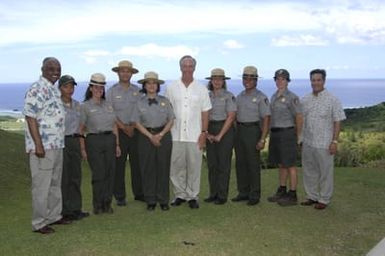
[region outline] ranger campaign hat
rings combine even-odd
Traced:
[[[209,77],[204,78],[210,80],[211,80],[215,77],[221,77],[225,80],[231,79],[230,77],[226,77],[225,75],[225,71],[223,69],[219,68],[213,68],[211,72],[211,76]]]
[[[105,76],[101,73],[94,73],[93,75],[92,73],[90,80],[89,85],[104,86],[106,85],[106,80]]]
[[[118,63],[118,66],[112,68],[112,71],[116,72],[120,71],[118,70],[122,68],[127,68],[134,74],[138,73],[139,72],[138,69],[134,68],[132,62],[131,62],[127,60],[123,60]]]
[[[285,69],[278,69],[275,73],[274,79],[277,79],[278,77],[282,77],[286,79],[289,83],[291,81],[290,79],[290,75],[288,71]]]
[[[259,77],[258,75],[258,71],[256,67],[252,66],[245,66],[243,72],[242,77],[248,77],[255,78],[255,79]]]
[[[72,76],[68,75],[63,75],[59,80],[58,85],[59,83],[59,87],[60,87],[66,84],[71,83],[74,85],[78,85],[77,84],[75,80]]]
[[[164,82],[164,81],[159,79],[157,73],[152,71],[151,71],[144,73],[144,79],[138,80],[138,83],[143,84],[148,81],[150,80],[154,81],[159,84],[163,84]]]

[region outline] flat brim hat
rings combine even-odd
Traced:
[[[158,83],[159,84],[163,84],[164,82],[164,81],[159,79],[157,73],[152,71],[151,71],[144,73],[144,79],[138,80],[139,85],[140,84],[143,84],[148,81],[154,81]]]
[[[243,72],[242,77],[249,77],[256,78],[260,77],[258,75],[258,71],[256,67],[252,66],[245,66]]]
[[[226,77],[225,75],[225,71],[223,69],[219,68],[216,68],[211,71],[211,76],[209,77],[204,78],[210,80],[211,80],[215,77],[219,77],[224,79],[225,80],[231,79],[230,77]]]
[[[92,73],[90,80],[89,85],[104,86],[106,85],[106,80],[105,76],[101,73],[94,73],[93,75]]]
[[[138,73],[139,71],[135,68],[134,68],[132,63],[131,62],[127,60],[123,60],[118,63],[118,66],[112,68],[112,71],[117,72],[122,68],[127,68],[134,74]]]
[[[280,69],[275,72],[275,76],[272,78],[276,79],[278,77],[282,77],[286,79],[286,80],[290,82],[290,73],[285,69]]]
[[[59,83],[59,87],[60,87],[69,83],[72,83],[73,85],[77,85],[76,81],[75,80],[72,76],[68,75],[63,75],[59,80],[58,85]]]

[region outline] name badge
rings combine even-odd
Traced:
[[[117,99],[121,99],[123,97],[119,95],[119,96],[114,97]]]
[[[256,102],[257,100],[257,98],[255,96],[252,100],[252,102]]]

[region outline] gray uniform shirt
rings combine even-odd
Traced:
[[[125,124],[129,124],[132,114],[134,107],[139,99],[142,95],[139,91],[140,91],[139,87],[133,84],[132,84],[126,89],[118,83],[109,88],[106,94],[106,100],[112,103],[112,106],[116,114],[117,118]]]
[[[104,100],[102,100],[100,104],[96,103],[91,99],[89,99],[81,105],[80,123],[86,125],[88,133],[97,133],[105,131],[112,131],[116,118],[112,105]]]
[[[141,124],[145,127],[155,128],[164,126],[169,120],[175,119],[175,115],[169,100],[165,96],[158,95],[154,98],[157,103],[149,104],[149,98],[144,94],[138,101],[134,108],[133,113],[131,117],[130,122],[137,122]]]
[[[63,102],[63,104],[65,111],[65,135],[79,134],[80,118],[80,103],[72,98],[72,102],[73,103],[69,104]]]
[[[271,116],[271,127],[281,128],[290,127],[295,127],[295,118],[298,113],[302,113],[302,107],[299,100],[299,97],[290,91],[291,90],[286,89],[282,94],[282,95],[278,97],[278,91],[272,95],[270,104]]]
[[[212,107],[210,111],[209,112],[209,120],[221,121],[226,119],[229,112],[232,112],[237,110],[236,101],[234,95],[230,92],[224,89],[221,89],[218,95],[215,95],[213,91],[209,91],[209,96],[211,101]]]
[[[258,122],[266,116],[270,114],[269,102],[267,96],[257,89],[254,89],[251,93],[247,94],[245,90],[240,93],[236,98],[237,110],[237,122]]]

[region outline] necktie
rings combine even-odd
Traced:
[[[158,101],[154,98],[149,98],[148,101],[149,106],[151,106],[153,104],[158,104]]]

